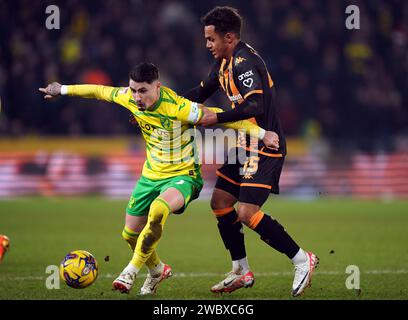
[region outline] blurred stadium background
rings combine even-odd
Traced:
[[[312,291],[312,298],[355,298],[344,293],[344,267],[355,263],[366,269],[374,288],[368,297],[407,298],[408,291],[402,288],[407,275],[406,241],[408,180],[408,2],[401,0],[339,1],[308,0],[194,1],[91,0],[41,1],[0,1],[0,233],[7,233],[16,247],[14,262],[6,258],[0,284],[6,288],[0,298],[48,298],[48,294],[33,295],[34,286],[23,283],[22,279],[35,280],[37,275],[44,276],[44,265],[53,263],[62,257],[63,251],[83,246],[102,258],[108,250],[121,256],[105,268],[105,272],[118,273],[130,254],[120,238],[122,212],[145,159],[145,146],[138,129],[128,123],[129,111],[107,103],[73,98],[60,98],[46,103],[37,88],[55,80],[65,84],[86,83],[126,86],[129,67],[141,61],[150,60],[159,67],[163,83],[181,93],[198,84],[207,74],[213,61],[205,46],[199,18],[215,5],[230,5],[238,8],[244,19],[243,40],[254,46],[265,60],[276,86],[281,120],[288,139],[288,153],[281,180],[281,196],[266,205],[272,213],[281,212],[280,218],[308,246],[317,250],[322,259],[322,287],[338,286],[330,291]],[[189,264],[180,252],[171,257],[183,271],[224,272],[228,262],[209,210],[208,200],[215,181],[215,165],[203,164],[205,186],[200,198],[206,202],[195,201],[190,211],[201,214],[192,219],[182,217],[169,221],[169,237],[159,245],[162,251],[184,246],[187,236],[196,250],[214,261],[210,266],[205,257],[198,256]],[[267,299],[271,297],[270,287],[281,288],[276,298],[286,299],[290,273],[268,283],[264,277],[259,291],[239,293],[237,297]],[[267,261],[262,257],[271,252],[256,245],[255,236],[249,235],[249,246],[261,256],[251,258],[258,271],[289,271],[281,260]],[[345,9],[348,4],[358,5],[361,16],[361,30],[345,29]],[[46,7],[53,4],[60,8],[61,30],[45,29]],[[112,276],[105,275],[90,296],[70,292],[69,298],[100,298],[101,285],[109,287]],[[190,298],[209,298],[201,293],[193,296],[166,287],[169,297]],[[207,104],[229,107],[221,93]],[[203,280],[202,287],[206,288],[219,277],[216,273],[208,282]],[[333,248],[344,253],[332,260]],[[65,292],[51,296],[64,299]],[[295,203],[298,198],[312,201]]]
[[[144,145],[137,129],[128,124],[128,111],[105,103],[70,98],[45,103],[37,88],[53,81],[69,84],[78,83],[91,83],[126,86],[129,67],[142,60],[152,61],[160,68],[162,81],[180,93],[196,85],[208,72],[213,59],[205,47],[199,18],[213,6],[228,3],[224,1],[146,1],[132,0],[110,1],[42,1],[33,6],[29,0],[0,2],[1,45],[0,50],[0,91],[2,106],[0,118],[0,198],[28,195],[58,195],[96,193],[114,197],[126,197],[140,171],[144,156]],[[404,198],[408,197],[408,112],[408,4],[404,1],[353,1],[361,10],[361,30],[346,30],[345,23],[347,1],[323,1],[255,0],[246,2],[228,1],[229,5],[237,7],[245,19],[243,39],[254,46],[265,59],[276,85],[282,122],[289,139],[287,160],[282,179],[282,195],[308,197],[334,196]],[[60,7],[60,30],[46,30],[45,25],[45,7],[54,3]],[[204,166],[206,186],[202,196],[209,196],[215,177],[213,166]],[[209,103],[216,105],[229,106],[220,94]]]

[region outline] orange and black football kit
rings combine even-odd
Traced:
[[[275,151],[267,147],[260,141],[252,142],[249,136],[238,136],[237,146],[229,152],[227,160],[222,167],[217,170],[217,180],[215,188],[223,190],[231,194],[241,203],[255,204],[261,207],[267,199],[270,193],[279,194],[279,181],[286,152],[286,144],[274,100],[274,83],[263,60],[252,47],[242,41],[237,44],[229,61],[225,59],[216,61],[206,80],[202,81],[199,85],[183,95],[190,100],[202,103],[219,89],[223,90],[231,102],[231,109],[221,113],[217,113],[218,123],[223,123],[245,119],[249,119],[264,129],[276,132],[279,136],[279,150]],[[277,220],[260,210],[253,214],[247,226],[257,232],[263,241],[275,249],[292,259],[299,251],[299,247]],[[246,257],[243,228],[242,224],[234,207],[213,210],[217,218],[219,231],[225,246],[230,253],[232,261],[236,261]],[[245,153],[244,157],[239,157],[240,151]],[[236,159],[245,161],[230,161]]]
[[[230,150],[227,161],[217,172],[218,177],[216,187],[232,194],[241,202],[251,203],[261,206],[271,193],[279,194],[279,181],[286,151],[286,143],[277,113],[274,96],[274,83],[263,60],[253,48],[243,42],[239,42],[234,51],[232,57],[229,61],[225,59],[216,61],[208,77],[201,84],[184,95],[188,99],[201,103],[207,99],[219,89],[223,90],[231,102],[231,110],[217,114],[218,123],[223,123],[245,119],[249,119],[264,129],[275,132],[279,135],[280,147],[277,152],[265,146],[262,141],[251,143],[250,138],[239,136],[236,150]],[[231,164],[231,157],[246,160]],[[238,152],[245,152],[247,157],[238,157]]]

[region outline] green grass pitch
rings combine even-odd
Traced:
[[[111,281],[129,261],[131,253],[125,241],[121,238],[126,200],[110,200],[93,197],[81,198],[34,198],[0,201],[0,234],[7,234],[11,240],[11,247],[0,266],[0,300],[7,299],[128,299],[133,300],[150,299],[154,300],[171,299],[291,299],[290,290],[293,277],[293,266],[285,256],[271,249],[251,230],[245,229],[248,258],[256,279],[254,287],[215,297],[209,290],[210,286],[223,278],[223,274],[230,270],[231,265],[218,233],[215,219],[210,212],[209,201],[194,201],[182,216],[173,215],[168,219],[158,250],[160,257],[173,267],[174,277],[163,282],[155,296],[142,297],[137,294],[147,271],[143,269],[131,294],[125,296],[111,290]],[[276,218],[303,248],[314,251],[320,258],[320,264],[313,278],[313,284],[300,299],[408,299],[408,202],[355,201],[346,199],[303,201],[274,197],[264,206],[264,211]],[[45,288],[46,278],[50,275],[45,272],[47,265],[59,265],[65,254],[74,249],[83,249],[92,252],[99,262],[99,276],[96,282],[86,289],[71,289],[62,282],[59,290]],[[348,290],[345,285],[348,275],[345,268],[349,265],[357,265],[360,271],[360,290]],[[104,260],[109,255],[109,261]]]

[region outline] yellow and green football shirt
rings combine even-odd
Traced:
[[[153,180],[159,180],[181,175],[196,177],[200,176],[200,166],[195,145],[194,131],[188,131],[194,128],[194,124],[198,122],[202,116],[203,111],[198,104],[178,95],[172,89],[162,86],[160,88],[160,97],[153,107],[143,111],[139,110],[132,96],[130,88],[126,87],[122,88],[98,85],[65,85],[66,95],[94,98],[116,103],[126,108],[133,113],[141,129],[146,145],[146,160],[143,168],[142,175]],[[229,128],[251,130],[258,137],[264,134],[260,133],[262,129],[247,120],[223,124]],[[214,112],[223,112],[218,108],[209,108]]]

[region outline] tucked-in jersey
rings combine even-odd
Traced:
[[[172,90],[164,86],[160,86],[160,99],[148,110],[140,111],[132,96],[130,88],[126,87],[122,88],[97,85],[67,85],[67,95],[94,98],[116,103],[128,109],[135,117],[141,129],[146,145],[146,160],[143,168],[142,175],[153,180],[159,180],[181,175],[186,175],[195,177],[200,175],[200,167],[194,136],[194,126],[202,116],[203,112],[198,104],[178,95]],[[252,133],[254,137],[261,138],[262,129],[247,121],[239,121],[231,123],[226,123],[225,126],[235,129],[242,129]],[[218,108],[209,108],[215,112],[223,112]]]
[[[230,60],[223,59],[216,61],[211,70],[208,77],[201,83],[200,97],[196,97],[194,93],[185,95],[186,97],[195,101],[203,102],[216,91],[221,88],[226,94],[231,103],[232,108],[239,108],[244,101],[253,95],[257,94],[261,95],[261,107],[263,112],[250,119],[262,128],[266,130],[274,131],[279,135],[280,141],[280,147],[278,153],[282,154],[286,154],[286,144],[274,100],[274,83],[267,69],[265,62],[253,48],[247,44],[241,41],[237,45]]]

